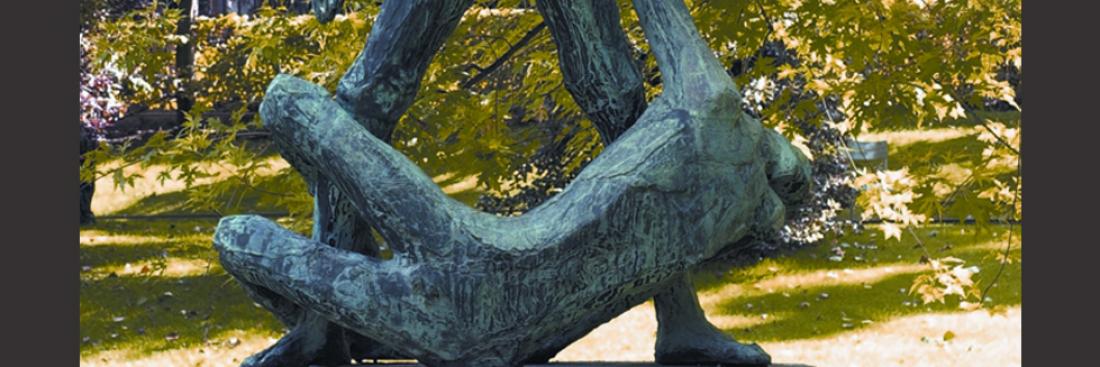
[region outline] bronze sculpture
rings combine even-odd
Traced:
[[[308,180],[316,198],[314,238],[304,238],[258,216],[235,216],[221,220],[214,241],[226,270],[240,281],[252,297],[274,313],[293,330],[276,345],[247,360],[244,365],[339,364],[380,346],[432,366],[510,366],[546,360],[597,326],[651,297],[656,301],[659,325],[656,359],[661,363],[769,364],[771,358],[758,346],[739,344],[706,321],[688,276],[691,269],[724,252],[735,251],[779,228],[786,209],[798,205],[809,193],[810,175],[808,161],[781,136],[742,112],[739,92],[698,32],[681,0],[634,0],[634,5],[663,77],[663,93],[647,106],[638,72],[629,57],[615,2],[603,0],[544,0],[537,3],[558,46],[567,88],[596,125],[607,147],[563,192],[519,217],[499,217],[477,211],[447,197],[418,167],[386,143],[397,120],[411,103],[429,61],[473,0],[414,0],[385,2],[364,50],[341,82],[334,99],[322,87],[288,76],[279,76],[270,85],[260,112],[286,159]],[[380,260],[368,233],[373,226],[394,250],[394,259]],[[314,1],[319,19],[330,19],[339,1]]]

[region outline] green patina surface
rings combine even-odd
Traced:
[[[639,0],[634,4],[663,74],[663,94],[646,107],[636,70],[611,71],[610,65],[630,65],[617,17],[593,16],[600,2],[544,2],[539,5],[562,52],[563,69],[570,90],[610,144],[563,192],[519,217],[504,218],[478,212],[447,197],[415,164],[386,144],[394,122],[410,105],[427,63],[471,1],[422,1],[385,3],[364,51],[342,80],[335,99],[318,86],[284,75],[273,80],[260,111],[284,157],[306,177],[318,198],[314,238],[304,238],[258,216],[228,217],[220,221],[214,241],[223,265],[255,299],[293,330],[277,344],[248,360],[245,365],[304,364],[348,359],[349,346],[363,337],[431,365],[511,365],[548,359],[564,346],[631,307],[655,296],[660,327],[656,357],[663,362],[719,362],[768,363],[767,355],[757,347],[736,343],[706,321],[689,280],[688,272],[718,254],[743,248],[775,231],[782,222],[785,205],[801,202],[809,186],[808,163],[788,142],[741,112],[739,92],[699,35],[683,3]],[[370,256],[372,242],[358,239],[368,226],[378,231],[395,255],[386,261]]]

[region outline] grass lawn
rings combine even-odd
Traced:
[[[235,282],[219,266],[210,240],[215,220],[182,220],[178,221],[109,221],[81,230],[80,258],[82,266],[80,296],[81,358],[90,365],[134,361],[174,365],[232,365],[250,353],[260,349],[283,332],[282,326],[269,314],[252,303]],[[780,361],[818,364],[813,360],[780,360],[786,350],[818,350],[857,333],[882,333],[881,326],[916,316],[954,315],[975,320],[962,322],[955,328],[904,336],[936,351],[954,343],[972,342],[959,337],[943,344],[943,334],[949,331],[962,336],[971,322],[1011,315],[1019,323],[1021,269],[1018,260],[1007,266],[990,295],[993,312],[962,312],[955,303],[925,305],[907,291],[916,275],[929,272],[929,267],[918,262],[923,252],[909,235],[902,241],[883,241],[874,229],[862,233],[765,260],[748,268],[708,269],[696,275],[700,300],[713,323],[741,340],[762,342]],[[648,302],[603,327],[559,355],[560,360],[651,360],[655,323]],[[971,225],[949,225],[917,231],[934,257],[955,256],[981,268],[978,281],[987,282],[998,269],[994,254],[1001,251],[1008,228],[995,226],[990,233],[977,233]],[[831,261],[834,246],[846,252],[842,261]],[[817,348],[792,347],[790,343],[826,343]],[[977,334],[993,343],[1006,343],[995,335]],[[1018,345],[997,345],[999,349],[1019,350]],[[1021,256],[1018,244],[1012,252],[1016,260]],[[623,340],[640,339],[635,343],[623,344]]]

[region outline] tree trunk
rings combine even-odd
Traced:
[[[95,181],[80,181],[80,225],[93,224],[95,220],[94,214],[91,209],[91,204],[95,189]],[[95,149],[97,143],[94,129],[81,125],[80,140],[80,164],[83,166],[86,162],[85,153]]]
[[[186,41],[176,46],[175,55],[175,66],[180,85],[176,95],[176,102],[177,110],[181,116],[185,113],[190,111],[194,104],[194,97],[192,80],[194,61],[194,44],[192,28],[193,18],[198,15],[198,5],[197,0],[179,0],[176,6],[184,12],[178,22],[176,34],[184,37]]]

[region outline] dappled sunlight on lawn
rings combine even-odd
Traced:
[[[931,266],[918,261],[924,256],[939,257],[957,257],[982,270],[974,277],[982,288],[994,277],[1000,265],[994,255],[1003,250],[1007,227],[993,227],[993,233],[977,234],[967,226],[940,226],[936,228],[917,230],[929,252],[920,248],[913,237],[905,236],[902,241],[881,241],[873,229],[861,235],[846,236],[835,245],[822,245],[771,258],[751,267],[735,268],[720,276],[701,274],[700,301],[711,317],[734,315],[757,318],[766,315],[783,315],[787,317],[770,317],[767,323],[744,327],[723,327],[726,331],[746,340],[763,341],[778,341],[827,337],[865,328],[907,316],[931,312],[961,312],[958,298],[950,297],[943,303],[924,304],[918,296],[909,292],[917,275],[931,273]],[[1007,265],[996,286],[989,290],[987,305],[993,307],[1020,305],[1020,245],[1016,243],[1011,254],[1017,260]]]
[[[153,242],[163,242],[168,239],[163,237],[139,235],[111,235],[102,231],[87,231],[91,233],[83,233],[80,237],[80,245],[86,247],[108,245],[136,245],[145,244]]]
[[[97,357],[94,361],[106,358],[112,362],[103,365],[117,365],[119,359],[131,360],[157,352],[191,348],[198,348],[208,352],[212,350],[208,345],[232,337],[242,340],[251,335],[278,336],[283,328],[270,314],[253,304],[232,278],[221,269],[210,240],[215,220],[197,221],[112,221],[81,231],[80,321],[81,355],[86,358],[111,352],[111,357]]]
[[[109,273],[115,274],[120,277],[135,276],[146,276],[169,277],[174,278],[199,275],[205,274],[212,270],[220,269],[220,266],[213,259],[207,260],[195,260],[175,258],[168,258],[163,261],[142,261],[131,263],[127,263],[121,266],[116,265],[93,268],[93,271]]]
[[[1013,365],[1019,361],[1020,246],[1017,241],[1011,252],[1014,261],[1008,264],[998,286],[991,289],[989,306],[1008,313],[995,316],[984,310],[966,312],[959,309],[957,299],[925,305],[908,290],[916,276],[930,272],[929,266],[918,262],[925,253],[909,235],[901,241],[885,241],[873,227],[863,233],[776,255],[748,267],[706,267],[694,277],[709,321],[744,342],[760,342],[780,362],[819,366],[878,365],[925,365],[934,360],[983,365]],[[219,266],[211,241],[215,220],[183,220],[175,221],[107,221],[81,230],[80,337],[83,366],[174,366],[178,365],[235,366],[245,357],[265,348],[284,332],[283,326],[269,313],[255,305],[232,278]],[[656,324],[652,301],[627,311],[562,351],[556,361],[652,361]],[[917,230],[932,257],[956,256],[983,269],[976,277],[982,285],[996,272],[996,254],[1003,250],[1007,227],[993,226],[990,232],[976,233],[973,226],[951,225]],[[954,340],[942,341],[945,331],[953,332]]]
[[[254,331],[240,330],[231,330],[219,334],[201,345],[171,349],[149,353],[143,353],[130,349],[109,350],[81,357],[81,366],[208,366],[212,367],[229,366],[236,367],[246,358],[252,354],[269,346],[277,340],[278,335],[271,333],[265,336]]]
[[[899,241],[883,241],[874,228],[861,235],[846,236],[831,245],[815,246],[770,258],[752,266],[721,271],[704,270],[696,278],[701,303],[710,321],[740,341],[761,343],[779,363],[804,363],[816,366],[1018,365],[1020,358],[1020,263],[1009,264],[990,293],[989,310],[962,311],[956,300],[926,305],[908,291],[915,277],[931,271],[929,265],[918,262],[924,252],[910,235]],[[657,325],[651,301],[634,308],[599,328],[560,353],[555,360],[562,361],[614,360],[619,361],[652,361]],[[917,230],[933,256],[957,256],[983,268],[978,279],[992,277],[998,265],[991,256],[1004,249],[1006,227],[993,227],[993,233],[975,233],[972,226],[951,225]],[[1018,260],[1021,247],[1017,241],[1012,252]],[[947,330],[955,335],[951,341],[942,341]],[[827,259],[843,250],[841,260]]]
[[[994,314],[984,311],[974,311],[963,313],[939,313],[910,316],[875,325],[859,331],[839,334],[832,338],[822,339],[794,340],[760,343],[772,355],[774,361],[781,363],[801,362],[817,366],[1020,366],[1022,356],[1022,307],[1013,307],[1000,314]]]
[[[96,189],[92,204],[92,211],[98,215],[105,215],[118,213],[148,198],[165,194],[178,193],[186,188],[186,182],[176,178],[179,172],[174,171],[170,172],[173,178],[160,182],[157,177],[169,170],[169,166],[157,165],[145,168],[135,165],[122,169],[128,175],[141,175],[133,180],[133,186],[128,186],[123,189],[116,187],[113,176],[108,175],[96,180]],[[207,184],[228,177],[233,172],[232,168],[224,165],[211,163],[201,163],[199,167],[214,176],[199,179],[193,184],[198,185]],[[279,170],[290,166],[280,157],[275,156],[267,158],[264,163],[270,166],[257,172],[261,176],[271,176]],[[174,205],[164,208],[163,211],[178,210],[184,205],[182,201],[174,201]],[[102,165],[99,169],[104,171],[113,166],[118,166],[114,161]]]
[[[902,317],[854,331],[846,331],[827,338],[811,338],[761,342],[776,363],[800,363],[815,366],[1006,366],[1021,365],[1022,308],[1016,306],[995,314],[983,310],[958,313],[933,313]],[[630,310],[597,329],[559,353],[554,361],[584,361],[603,360],[626,361],[652,361],[657,326],[652,303],[645,303]],[[720,323],[721,317],[707,316],[712,322]],[[735,333],[734,336],[743,341],[752,341]]]
[[[204,345],[224,332],[234,330],[247,330],[251,333],[274,335],[281,333],[283,328],[271,315],[253,304],[234,281],[224,273],[177,277],[153,277],[121,276],[82,281],[80,292],[80,317],[81,355],[89,355],[108,350],[127,351],[141,355],[158,351]]]
[[[893,263],[870,268],[854,269],[823,270],[777,275],[772,278],[749,284],[730,283],[714,290],[699,293],[700,302],[704,307],[713,306],[725,299],[779,293],[788,295],[792,292],[797,292],[803,289],[843,285],[861,285],[873,283],[898,274],[915,273],[928,269],[920,264]]]

